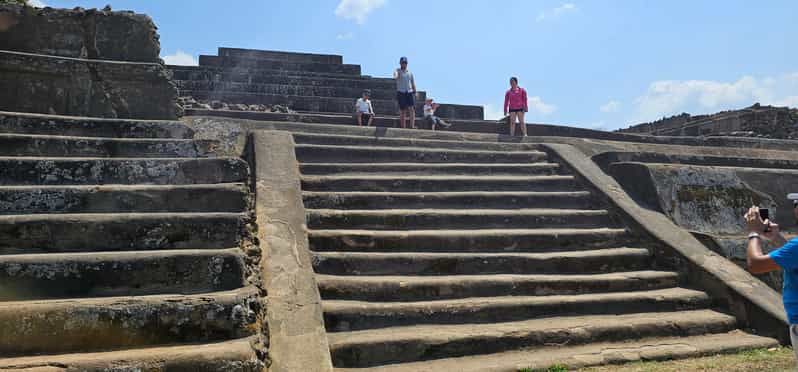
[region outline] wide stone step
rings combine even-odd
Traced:
[[[354,75],[361,75],[361,70],[360,65],[346,64],[310,63],[300,63],[268,59],[246,58],[234,58],[219,56],[199,55],[199,66],[205,66],[228,67],[244,68],[267,69],[290,71],[305,71],[327,73],[332,73]]]
[[[331,175],[346,176],[377,174],[384,175],[476,175],[480,176],[489,175],[552,175],[560,173],[561,169],[559,164],[542,162],[529,164],[509,163],[495,163],[491,164],[469,163],[302,163],[300,167],[302,173],[308,175]]]
[[[345,98],[352,100],[353,109],[355,100],[361,97],[364,90],[369,89],[371,93],[370,99],[387,100],[397,99],[395,86],[387,88],[376,86],[372,88],[359,88],[340,84],[335,86],[321,85],[316,84],[312,81],[306,81],[295,85],[267,83],[253,83],[222,81],[214,81],[180,80],[176,82],[180,91],[218,91],[264,94]],[[425,95],[422,91],[419,98],[423,102]]]
[[[338,55],[311,53],[288,52],[284,51],[261,50],[237,48],[218,47],[218,55],[227,58],[245,58],[258,59],[277,60],[298,63],[314,63],[343,64],[343,57]]]
[[[411,175],[373,175],[335,176],[302,176],[301,181],[302,189],[306,191],[359,191],[382,192],[421,192],[446,191],[450,192],[461,191],[574,191],[581,188],[573,176],[556,175],[540,176],[456,176],[441,175],[433,176]]]
[[[768,348],[780,346],[778,340],[746,333],[738,329],[727,333],[682,337],[647,338],[613,342],[600,342],[574,346],[569,345],[537,347],[526,350],[517,350],[492,354],[457,357],[410,363],[401,363],[379,366],[369,370],[380,372],[430,372],[447,371],[470,372],[516,372],[522,370],[546,370],[555,365],[560,365],[570,369],[600,365],[617,364],[640,361],[657,361],[674,360],[730,353],[736,353],[747,350]],[[335,372],[355,372],[363,369],[336,368]]]
[[[80,137],[0,133],[0,156],[47,157],[136,157],[185,158],[203,157],[211,155],[214,148],[218,145],[217,141],[207,140],[165,139],[124,139],[114,138]]]
[[[293,132],[295,143],[307,145],[387,147],[409,147],[429,149],[473,150],[507,152],[543,151],[539,143],[527,142],[496,142],[464,140],[460,138],[453,140],[448,140],[437,138],[440,133],[430,132],[413,132],[414,137],[388,137],[389,133],[377,133],[342,134],[347,132],[341,128],[335,133],[328,133]]]
[[[217,67],[219,66],[180,66],[170,65],[166,67],[173,72],[173,80],[199,80],[222,81],[229,81],[253,83],[266,83],[272,81],[266,78],[275,77],[282,78],[335,79],[354,80],[366,82],[376,82],[384,85],[386,89],[395,88],[396,84],[392,78],[387,78],[375,77],[364,75],[357,75],[327,72],[300,71],[252,68],[229,66]],[[324,85],[321,81],[318,85]]]
[[[313,254],[313,265],[316,273],[331,275],[403,275],[426,276],[510,274],[584,274],[639,270],[650,267],[650,254],[648,250],[635,248],[609,248],[601,250],[545,253],[403,253],[317,252]]]
[[[153,158],[149,159],[127,158],[51,158],[29,157],[0,157],[0,185],[92,185],[115,184],[152,184],[159,185],[227,183],[242,182],[247,179],[249,171],[247,163],[239,158],[192,159],[182,158]]]
[[[674,272],[654,271],[632,271],[590,275],[577,274],[567,275],[561,274],[539,275],[510,275],[506,274],[488,275],[430,276],[345,276],[317,275],[317,280],[322,298],[326,300],[351,300],[389,302],[394,301],[414,301],[476,297],[503,296],[533,296],[564,295],[658,289],[678,286],[679,274]]]
[[[244,212],[250,205],[250,195],[247,186],[242,183],[230,183],[226,184],[196,185],[124,185],[102,186],[0,186],[0,214],[71,213],[133,213],[156,212]]]
[[[306,96],[221,91],[180,90],[180,95],[193,97],[200,100],[218,100],[224,102],[242,104],[285,105],[296,111],[301,111],[319,113],[342,113],[349,114],[353,113],[355,100],[351,98]],[[443,104],[435,113],[442,118],[469,120],[482,120],[484,115],[483,106]],[[375,113],[381,115],[398,115],[398,107],[396,99],[390,100],[372,99],[372,105]],[[422,114],[423,102],[417,102],[416,109],[417,116]]]
[[[309,230],[310,249],[316,251],[406,252],[549,252],[553,251],[603,248],[634,242],[636,238],[623,229],[611,228],[597,228],[593,229],[480,229],[458,230],[417,230],[413,231],[399,230],[390,231],[374,230]]]
[[[732,316],[709,310],[695,310],[657,313],[640,313],[616,315],[593,315],[574,317],[559,317],[493,324],[437,325],[412,326],[351,332],[331,333],[328,338],[335,367],[372,367],[381,365],[504,352],[517,349],[545,347],[551,345],[565,345],[569,346],[655,337],[685,337],[708,334],[726,333],[736,328],[736,319]]]
[[[360,163],[375,163],[384,162],[388,163],[405,162],[430,163],[528,163],[545,162],[549,156],[543,151],[497,151],[453,149],[422,147],[359,146],[317,145],[298,144],[296,148],[297,159],[302,163],[322,163],[337,162]]]
[[[602,207],[589,191],[557,192],[500,192],[486,191],[464,192],[434,192],[303,192],[304,207],[312,209],[387,209],[406,208],[425,209],[447,208],[452,209],[458,208],[467,209],[477,206],[484,208],[504,209],[514,209],[519,207],[536,208],[550,207],[561,208],[590,209]]]
[[[195,250],[132,252],[6,255],[0,259],[0,301],[15,301],[43,299],[87,297],[127,296],[175,293],[187,294],[229,290],[244,286],[246,270],[242,251],[237,248],[222,250]]]
[[[421,209],[365,210],[312,209],[307,211],[307,226],[311,229],[324,229],[353,228],[375,230],[453,229],[545,228],[554,228],[565,226],[570,228],[603,227],[614,225],[607,210],[538,209]]]
[[[325,325],[329,332],[340,332],[410,325],[435,324],[472,324],[505,322],[564,315],[601,315],[675,311],[698,309],[708,307],[711,302],[707,294],[703,292],[681,288],[660,289],[662,290],[592,294],[568,296],[540,296],[522,297],[518,296],[474,298],[417,302],[368,302],[335,300],[323,301]]]
[[[189,139],[193,138],[194,132],[184,124],[178,121],[164,121],[90,118],[52,115],[4,112],[0,111],[0,133],[32,134],[70,136],[93,137],[140,138],[178,138]]]
[[[192,295],[167,295],[132,297],[128,296],[96,299],[81,299],[26,301],[0,303],[0,342],[0,356],[19,356],[43,353],[47,354],[97,351],[191,342],[204,342],[247,337],[253,333],[254,314],[258,293],[257,289],[249,287],[231,291]]]
[[[249,221],[248,213],[188,213],[128,214],[108,213],[110,214],[49,214],[0,216],[0,254],[16,254],[56,252],[132,251],[139,250],[187,249],[219,249],[237,247],[243,239],[246,225]]]
[[[109,366],[118,371],[191,371],[204,372],[221,371],[258,372],[263,370],[264,366],[259,360],[252,345],[257,341],[253,338],[245,338],[230,341],[202,344],[194,344],[132,349],[107,352],[46,355],[0,359],[0,370],[40,372],[71,371],[105,372],[109,371]]]
[[[252,73],[251,71],[231,72],[227,70],[213,73],[197,71],[175,69],[175,76],[181,78],[176,80],[178,85],[187,84],[197,84],[219,82],[224,82],[242,84],[255,84],[313,86],[357,89],[362,91],[366,89],[375,90],[386,90],[395,91],[396,83],[391,79],[380,79],[361,76],[340,76],[328,77],[323,74],[319,75],[290,76],[290,72],[274,74],[262,73]]]

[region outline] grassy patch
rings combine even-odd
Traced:
[[[678,372],[690,371],[711,372],[747,372],[751,371],[788,372],[796,371],[796,360],[791,348],[775,348],[773,349],[765,349],[749,350],[735,354],[719,355],[697,358],[656,362],[652,361],[642,362],[633,362],[628,364],[593,367],[569,371],[576,372]],[[527,368],[519,370],[519,372],[568,372],[569,369],[561,365],[554,365],[545,369],[535,369]]]
[[[753,371],[784,372],[796,370],[796,360],[791,348],[777,348],[775,349],[761,349],[745,351],[737,354],[720,355],[698,358],[657,362],[635,362],[623,365],[605,366],[580,369],[579,372],[676,372],[691,371],[714,372],[746,372]]]

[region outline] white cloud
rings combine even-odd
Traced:
[[[370,14],[375,10],[385,5],[386,0],[341,0],[335,10],[335,15],[340,18],[347,20],[353,20],[359,24],[364,24]]]
[[[501,107],[490,104],[486,104],[484,107],[484,114],[485,120],[499,120],[505,116]]]
[[[528,97],[528,106],[530,111],[545,116],[550,114],[557,110],[557,106],[552,104],[548,104],[544,102],[539,96]]]
[[[573,12],[578,10],[578,8],[575,4],[571,3],[565,3],[560,6],[549,10],[540,12],[536,19],[537,22],[541,22],[548,19],[555,19],[566,13]]]
[[[181,50],[177,50],[176,54],[164,56],[162,58],[166,64],[173,65],[194,66],[198,65],[198,60],[191,55]]]
[[[621,103],[618,101],[614,100],[610,100],[610,101],[603,105],[599,107],[600,111],[603,112],[608,113],[617,112],[620,108]]]
[[[354,36],[355,35],[351,32],[346,32],[348,33],[344,33],[336,35],[336,40],[341,40],[339,41],[347,40],[351,40]]]
[[[28,5],[33,6],[31,7],[43,8],[47,6],[43,1],[39,0],[29,0],[28,3]]]
[[[666,116],[692,110],[717,111],[740,108],[758,102],[764,105],[770,105],[798,107],[798,97],[794,93],[798,91],[798,73],[792,73],[774,77],[757,78],[750,76],[744,76],[733,82],[728,82],[705,80],[676,80],[656,81],[650,84],[646,92],[636,100],[637,110],[637,120],[642,121],[654,120]]]

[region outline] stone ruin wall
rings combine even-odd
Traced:
[[[107,8],[103,10],[36,8],[18,5],[0,4],[0,80],[4,81],[4,89],[0,90],[0,111],[7,111],[113,118],[158,119],[175,119],[183,113],[177,103],[177,91],[159,57],[160,45],[156,26],[148,16],[129,12],[115,12]]]
[[[698,115],[694,116],[686,113],[662,119],[649,123],[638,124],[628,128],[619,130],[618,132],[672,136],[729,136],[786,139],[798,139],[798,110],[785,107],[764,106],[756,104],[744,109],[720,112],[712,115]]]

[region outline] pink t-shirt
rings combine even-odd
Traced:
[[[506,92],[504,104],[504,112],[508,112],[508,110],[514,110],[523,109],[524,111],[528,111],[527,95],[526,91],[522,88],[518,87],[516,90],[511,89]]]

